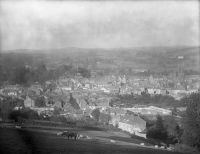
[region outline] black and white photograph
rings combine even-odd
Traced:
[[[0,154],[200,154],[200,0],[194,0],[0,0]]]

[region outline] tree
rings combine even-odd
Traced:
[[[94,109],[91,114],[97,122],[98,121],[99,121],[100,114],[100,110],[97,108],[98,109]]]
[[[164,130],[164,126],[162,117],[159,115],[157,117],[156,124],[155,125],[158,130]]]
[[[49,79],[49,74],[45,64],[44,63],[40,63],[39,66],[38,66],[36,71],[35,72],[37,81],[41,84],[45,84],[43,83]]]
[[[55,106],[54,109],[53,115],[54,114],[55,115],[59,115],[61,110],[61,109]]]
[[[183,130],[181,129],[179,125],[178,124],[175,128],[176,136],[178,143],[180,142],[182,134],[183,134]]]
[[[28,69],[23,66],[18,66],[20,67],[15,68],[11,76],[12,81],[13,83],[22,84],[27,84],[28,80],[29,73],[30,73],[29,69]]]
[[[45,107],[46,105],[44,97],[37,97],[35,102],[35,106],[40,107]]]
[[[16,122],[21,122],[21,120],[26,119],[39,119],[39,116],[36,111],[34,111],[30,109],[23,109],[21,110],[13,110],[13,111],[9,113],[9,119],[14,120]]]
[[[80,67],[78,69],[78,73],[80,73],[82,77],[89,78],[91,77],[91,73],[88,69]]]
[[[162,117],[158,115],[157,118],[156,123],[147,130],[147,138],[152,138],[161,140],[166,141],[166,140],[168,136],[166,128],[164,126]]]
[[[4,100],[0,100],[0,115],[4,120],[7,119],[10,113],[16,106],[19,106],[24,107],[24,105],[23,100],[17,98],[8,97],[6,98],[2,99]]]
[[[197,147],[199,151],[200,149],[200,94],[199,92],[197,93],[192,93],[187,99],[187,107],[183,122],[184,128],[184,132],[182,138],[182,139],[184,143],[193,147]]]
[[[72,95],[72,93],[70,93],[70,97],[69,102],[74,109],[80,109],[80,108],[76,100]],[[64,106],[64,102],[60,102],[62,103],[62,106]]]

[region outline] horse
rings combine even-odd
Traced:
[[[78,134],[75,132],[69,132],[68,137],[67,135],[68,139],[70,138],[74,138],[75,141],[78,137]]]
[[[72,139],[73,137],[75,141],[78,137],[78,134],[75,132],[64,131],[61,135],[67,137],[69,141],[70,137]]]

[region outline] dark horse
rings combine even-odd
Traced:
[[[69,141],[70,137],[72,139],[73,137],[75,141],[78,137],[78,134],[75,132],[71,132],[65,131],[60,135],[67,137]]]

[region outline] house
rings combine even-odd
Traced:
[[[115,107],[117,108],[111,108],[107,109],[110,111],[108,111],[111,115],[116,116],[117,115],[124,116],[127,112],[128,111],[121,108]]]
[[[85,88],[90,89],[88,88],[92,88],[91,87],[89,83],[86,83],[85,86]]]
[[[0,101],[3,101],[4,100],[4,96],[0,94]]]
[[[172,115],[172,111],[170,110],[157,107],[154,106],[150,106],[146,109],[149,110],[153,113],[161,115]]]
[[[35,84],[37,85],[32,85],[30,88],[29,86],[28,93],[34,93],[36,95],[41,95],[41,94],[43,91],[42,87],[40,86],[42,85]]]
[[[39,115],[43,113],[44,114],[48,115],[52,115],[52,114],[54,110],[54,108],[52,107],[29,107],[33,110],[36,111]]]
[[[110,90],[106,89],[107,88],[101,87],[103,88],[99,89],[105,93],[110,93]]]
[[[34,99],[30,98],[32,97],[26,96],[26,99],[24,101],[24,106],[27,107],[34,107],[35,106],[35,102]]]
[[[103,97],[100,97],[95,101],[97,105],[98,106],[105,107],[109,107],[110,98],[102,96]]]
[[[128,112],[127,111],[121,108],[108,108],[107,111],[110,115],[110,119],[109,124],[112,124],[113,126],[117,126],[120,120],[121,115],[122,116],[126,116],[124,115]]]
[[[120,120],[120,115],[110,115],[111,119],[110,117],[109,124],[110,124],[116,127],[117,127]]]
[[[61,87],[61,89],[67,92],[72,90],[72,88],[70,87]]]
[[[24,108],[21,106],[15,106],[13,110],[20,110]]]
[[[90,104],[89,105],[89,101],[88,103],[87,100],[83,98],[76,99],[78,100],[78,103],[81,109],[84,110],[88,109]]]
[[[186,107],[178,107],[176,108],[178,112],[185,112],[186,111]]]
[[[118,128],[119,128],[132,134],[138,135],[139,136],[147,138],[146,137],[144,134],[141,133],[146,129],[146,121],[139,117],[140,116],[132,115],[124,115],[126,116],[122,116],[121,115],[120,120],[118,124]]]
[[[79,110],[80,108],[79,104],[77,102],[76,98],[73,97],[72,93],[70,93],[70,98],[68,102],[74,109]]]
[[[52,106],[52,107],[61,109],[62,107],[62,101],[56,100]],[[64,104],[63,105],[64,107]]]
[[[9,96],[13,96],[16,97],[20,94],[19,93],[20,90],[14,87],[9,87],[11,86],[7,87],[2,90],[2,94]]]
[[[157,94],[161,94],[161,90],[159,89],[149,88],[148,91],[148,93],[152,95]]]

